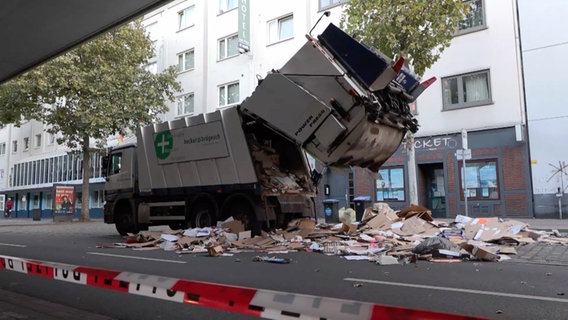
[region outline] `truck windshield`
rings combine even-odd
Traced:
[[[114,153],[116,154],[112,154],[111,158],[110,165],[109,175],[111,175],[119,173],[121,168],[122,157],[122,153]]]

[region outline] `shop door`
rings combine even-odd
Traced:
[[[426,187],[426,195],[427,197],[426,202],[429,209],[430,209],[434,218],[442,218],[447,216],[446,207],[446,190],[443,163],[433,164],[423,165],[422,169],[425,177]]]

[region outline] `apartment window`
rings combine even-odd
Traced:
[[[12,143],[12,153],[16,153],[18,150],[18,144],[17,140],[13,140]]]
[[[42,136],[41,134],[36,134],[35,137],[35,147],[39,147],[41,146]]]
[[[52,133],[48,133],[48,143],[49,145],[53,145],[55,142],[55,135]]]
[[[319,9],[320,11],[326,9],[342,4],[347,2],[350,0],[319,0]]]
[[[24,151],[25,151],[29,150],[29,137],[25,137],[23,140],[23,145]]]
[[[194,113],[194,95],[192,92],[191,94],[187,94],[179,97],[177,100],[177,114],[178,116],[191,114]]]
[[[499,199],[499,186],[497,160],[495,159],[491,159],[487,160],[469,160],[466,164],[465,174],[461,162],[459,163],[460,173],[461,199],[464,200],[464,187],[465,189],[465,195],[467,195],[468,199],[479,200],[490,200]]]
[[[235,104],[239,102],[239,83],[237,82],[238,83],[233,83],[220,86],[219,89],[219,107]]]
[[[153,42],[157,41],[157,32],[158,22],[155,22],[145,26],[145,29],[146,33],[152,42]]]
[[[220,0],[219,3],[219,12],[221,13],[237,8],[238,4],[238,0]]]
[[[192,48],[191,50],[178,54],[178,72],[182,72],[194,69],[194,51]]]
[[[157,66],[157,62],[151,62],[146,65],[145,70],[153,74],[157,74],[158,72]]]
[[[218,59],[220,60],[228,58],[234,56],[238,55],[238,36],[239,35],[235,34],[218,40],[218,46],[219,50]]]
[[[1,143],[0,146],[0,155],[5,155],[6,153],[6,143]]]
[[[466,15],[465,18],[458,23],[458,34],[462,34],[476,31],[486,28],[485,19],[484,0],[471,0],[466,2],[470,3],[469,4],[469,11]]]
[[[442,79],[443,101],[443,106],[444,110],[449,110],[482,105],[486,105],[492,103],[491,93],[490,78],[489,70],[476,72],[448,77]]]
[[[268,44],[270,44],[284,40],[289,39],[293,37],[293,15],[289,15],[284,17],[272,20],[268,22]]]
[[[194,7],[196,6],[191,6],[179,12],[178,13],[178,30],[181,30],[190,27],[194,25]]]
[[[380,178],[376,180],[376,197],[377,201],[405,201],[405,192],[404,169],[403,167],[393,167],[381,169],[377,172],[380,174]]]

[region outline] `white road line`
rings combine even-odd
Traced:
[[[184,264],[188,262],[183,261],[170,260],[162,259],[151,258],[122,255],[110,254],[95,252],[87,252],[87,254],[105,256],[123,258],[131,259],[144,260],[153,261],[164,262],[175,263]]]
[[[568,299],[528,295],[518,294],[499,292],[492,292],[479,290],[469,289],[464,289],[447,287],[413,284],[383,281],[366,279],[350,278],[344,278],[345,281],[359,282],[393,286],[406,287],[425,289],[432,290],[448,291],[465,293],[486,295],[495,296],[514,298],[537,300],[552,302],[557,302],[568,303]]]
[[[19,247],[23,248],[28,246],[26,245],[14,244],[4,243],[0,243],[0,246],[8,246],[15,247]]]

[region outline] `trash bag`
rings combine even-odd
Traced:
[[[431,253],[435,250],[443,249],[448,250],[459,252],[460,251],[460,247],[449,240],[445,238],[439,237],[432,237],[425,240],[416,246],[412,251],[413,253],[420,254],[427,254]]]
[[[351,208],[346,208],[348,209],[342,208],[340,208],[338,213],[340,213],[338,215],[340,222],[349,223],[354,223],[356,220],[356,211]]]

